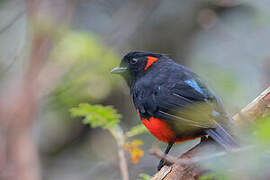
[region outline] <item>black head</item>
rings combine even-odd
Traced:
[[[143,75],[153,63],[163,56],[162,54],[147,52],[131,52],[127,54],[126,54],[121,61],[120,66],[113,69],[112,69],[111,73],[118,74],[122,75],[125,79],[127,81],[128,85],[131,85],[132,81],[135,80]]]

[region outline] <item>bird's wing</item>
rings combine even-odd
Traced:
[[[176,123],[172,126],[177,127],[184,131],[183,126],[188,128],[192,127],[197,128],[212,128],[215,124],[209,121],[209,116],[213,116],[212,115],[214,108],[213,103],[214,97],[205,85],[198,79],[194,78],[189,78],[185,80],[180,80],[175,83],[168,84],[164,85],[155,85],[150,88],[134,88],[133,93],[133,99],[136,107],[140,112],[143,117],[152,116],[168,121],[168,123]]]
[[[215,97],[208,89],[204,84],[197,80],[192,78],[193,79],[189,79],[175,83],[172,87],[165,87],[161,86],[157,87],[156,92],[152,96],[153,101],[157,107],[155,115],[167,120],[174,120],[175,124],[181,126],[186,125],[203,128],[210,128],[215,127],[215,124],[208,119],[214,119],[213,115],[214,116],[218,113],[215,109]]]
[[[180,135],[184,135],[186,133],[202,131],[210,136],[221,145],[226,149],[229,149],[237,147],[237,144],[233,138],[225,127],[225,125],[229,124],[230,119],[226,115],[226,114],[217,98],[207,86],[197,78],[192,78],[174,84],[173,86],[169,88],[160,86],[157,87],[155,92],[152,95],[152,100],[156,107],[156,112],[150,112],[155,116],[168,121],[176,131],[176,132],[180,132]]]
[[[165,77],[163,73],[158,74],[151,79],[147,81],[138,82],[131,91],[136,108],[138,109],[142,118],[147,118],[152,116],[166,121],[172,130],[177,133],[177,137],[197,137],[198,135],[207,134],[226,149],[230,149],[236,146],[234,139],[230,134],[231,134],[229,126],[230,120],[222,106],[219,99],[215,95],[210,88],[209,88],[199,79],[197,75],[188,70],[183,68],[179,70],[171,70],[168,76]],[[179,67],[176,64],[175,67]]]

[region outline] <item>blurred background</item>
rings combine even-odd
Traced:
[[[34,180],[38,179],[51,180],[65,179],[90,180],[121,179],[118,163],[117,146],[109,132],[100,128],[93,128],[83,124],[80,118],[73,118],[69,110],[81,103],[113,105],[122,116],[120,124],[124,131],[140,123],[132,104],[127,87],[121,77],[110,75],[110,70],[119,64],[121,57],[130,51],[148,51],[164,53],[179,63],[189,67],[206,81],[222,99],[228,111],[234,114],[256,97],[262,90],[269,86],[270,76],[270,2],[266,0],[255,1],[249,0],[173,0],[167,1],[153,0],[0,0],[0,162],[0,179],[11,179]],[[159,160],[149,154],[148,150],[156,140],[150,134],[144,134],[137,137],[143,140],[144,157],[135,165],[128,160],[130,179],[136,179],[140,173],[154,174]],[[178,145],[171,151],[176,157],[196,142],[189,142]],[[164,148],[164,144],[159,145]]]

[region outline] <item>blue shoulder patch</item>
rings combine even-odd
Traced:
[[[195,80],[191,79],[192,80],[185,80],[184,82],[188,84],[188,85],[192,87],[198,92],[202,94],[204,94],[204,93],[198,84]]]
[[[220,115],[220,113],[214,110],[212,111],[212,115],[216,117]]]

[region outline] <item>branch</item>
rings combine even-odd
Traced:
[[[241,124],[246,122],[246,120],[250,121],[250,122],[254,121],[259,117],[265,116],[266,114],[270,113],[270,86],[264,91],[256,98],[249,104],[240,111],[240,112],[233,116],[233,119],[237,122]]]
[[[123,180],[129,180],[129,176],[128,171],[127,161],[125,157],[125,153],[124,150],[123,145],[121,145],[119,146],[118,144],[118,150],[119,162],[120,160],[119,164],[121,173]]]
[[[154,146],[149,150],[150,154],[151,154],[161,159],[163,158],[166,162],[167,165],[171,165],[175,163],[183,164],[187,164],[198,163],[204,161],[211,160],[219,157],[223,157],[229,154],[228,153],[227,151],[221,151],[214,154],[212,154],[204,156],[199,156],[188,158],[177,158],[173,156],[167,154],[167,156],[159,147],[155,146]],[[256,147],[254,146],[246,146],[244,147],[231,150],[230,153],[237,153],[244,152],[252,149]],[[201,142],[200,144],[202,144]]]
[[[159,158],[159,159],[163,159],[162,158],[166,161],[167,165],[170,165],[174,164],[177,160],[177,158],[168,154],[166,156],[165,153],[156,145],[152,147],[149,151],[150,154],[155,156]]]
[[[124,148],[125,140],[124,134],[122,130],[119,126],[116,126],[116,129],[111,129],[110,131],[113,136],[117,142],[118,148],[119,166],[122,178],[122,180],[129,180],[129,176],[128,169],[127,160],[126,160]]]
[[[10,28],[16,21],[22,17],[24,16],[22,15],[26,12],[23,11],[21,12],[20,12],[16,15],[15,16],[6,26],[1,29],[0,30],[0,34],[4,33],[4,32]]]
[[[198,161],[216,157],[219,156],[224,156],[227,152],[215,153],[214,152],[214,156],[207,156],[206,158],[202,158],[202,153],[207,147],[208,153],[212,154],[212,151],[217,152],[217,146],[211,142],[206,140],[198,144],[190,150],[185,153],[179,157],[176,161],[170,157],[165,158],[172,164],[174,161],[174,164],[170,166],[165,166],[158,172],[153,176],[152,180],[195,180],[199,178],[203,174],[208,171],[203,169],[196,164]],[[237,122],[239,126],[243,126],[247,121],[251,122],[256,120],[259,117],[267,115],[270,111],[270,86],[265,91],[261,93],[258,97],[245,107],[237,114],[232,117]],[[156,152],[151,152],[155,155],[159,157],[164,157],[164,154],[160,154],[157,150]],[[246,148],[239,150],[246,150]],[[211,152],[208,151],[211,150]]]

